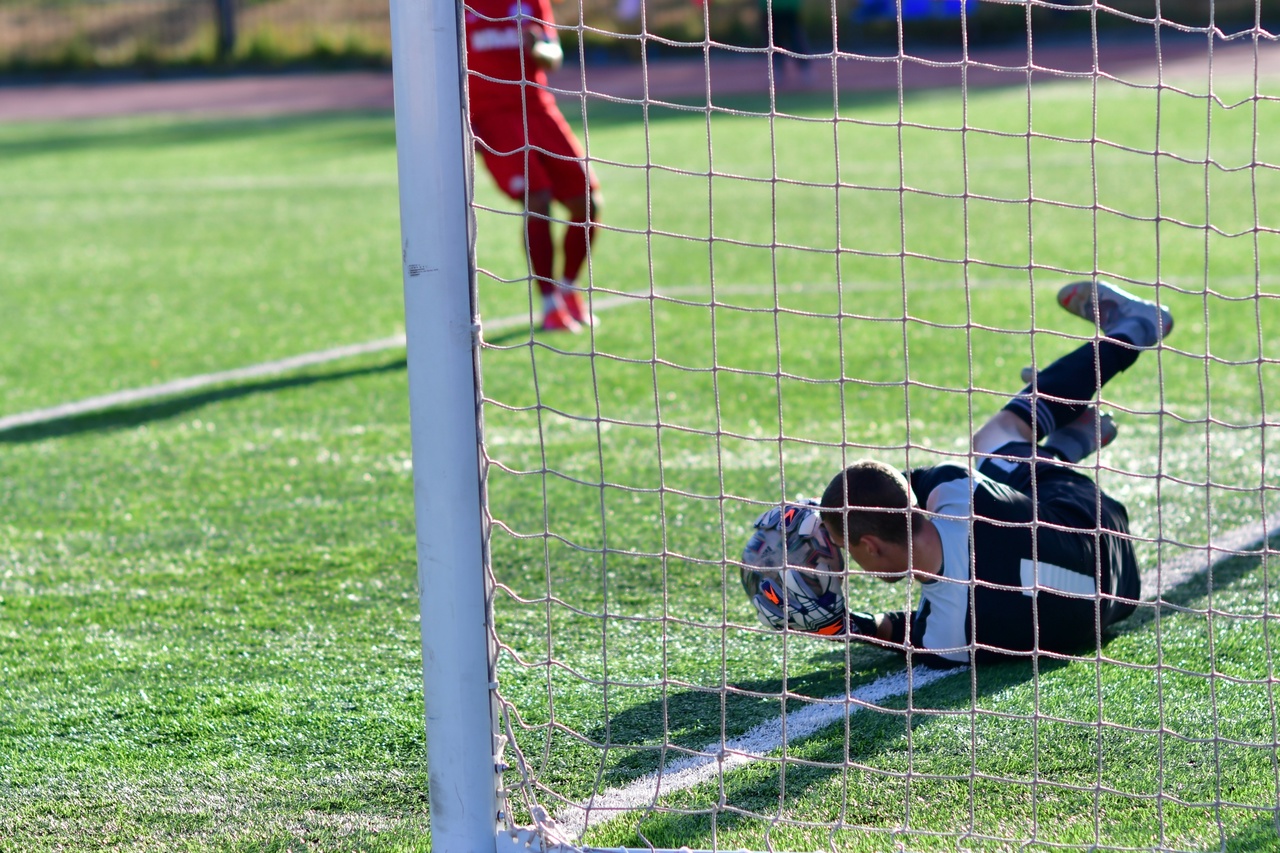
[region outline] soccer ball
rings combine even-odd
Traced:
[[[821,521],[816,500],[806,499],[767,510],[758,517],[742,555],[741,581],[749,599],[758,594],[761,578],[779,582],[783,565],[796,569],[816,599],[831,591],[842,596],[842,583],[845,566],[841,549],[834,545]]]

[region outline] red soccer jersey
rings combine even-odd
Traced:
[[[519,110],[523,102],[531,110],[555,105],[554,98],[548,90],[546,74],[524,49],[523,29],[533,29],[541,35],[552,35],[553,14],[549,0],[466,0],[465,23],[470,108],[472,113],[500,110]]]

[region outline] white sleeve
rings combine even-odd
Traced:
[[[922,640],[925,649],[947,660],[964,663],[969,661],[971,644],[966,638],[970,599],[970,520],[972,513],[972,495],[977,483],[971,478],[961,478],[940,485],[929,494],[926,509],[936,515],[931,520],[940,537],[943,557],[942,571],[936,580],[921,585],[921,603],[928,602],[929,609]]]
[[[948,481],[934,488],[928,495],[925,509],[931,513],[967,519],[972,515],[973,494],[979,482],[971,476]]]

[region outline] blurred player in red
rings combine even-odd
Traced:
[[[600,209],[597,180],[587,164],[583,150],[549,92],[546,72],[560,67],[563,57],[549,0],[468,0],[465,17],[470,119],[483,161],[502,191],[525,207],[525,243],[530,267],[543,299],[542,329],[577,332],[594,321],[576,284],[595,232],[595,219]],[[559,201],[568,211],[560,278],[555,277],[555,250],[551,229],[551,200]]]

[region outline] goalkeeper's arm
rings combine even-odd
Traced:
[[[854,639],[881,644],[886,643],[902,647],[906,641],[907,628],[910,623],[910,615],[902,611],[893,611],[874,614],[850,612],[848,616],[850,636]]]
[[[797,583],[791,569],[782,571],[780,583],[767,579],[761,579],[759,591],[752,599],[762,622],[777,631],[791,630],[834,639],[846,639],[895,649],[904,653],[916,649],[914,661],[936,668],[950,668],[961,665],[922,650],[923,621],[914,620],[909,612],[897,611],[874,614],[846,611],[843,596],[830,592],[816,597],[806,588]]]

